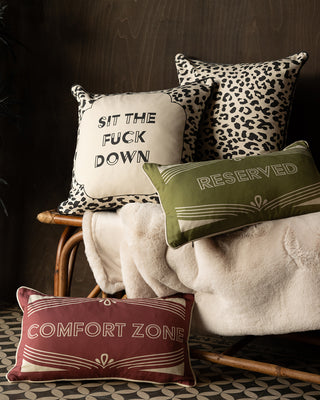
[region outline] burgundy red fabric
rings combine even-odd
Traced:
[[[110,298],[104,299],[96,299],[49,296],[22,286],[17,292],[18,302],[24,313],[23,317],[21,338],[17,352],[15,365],[7,375],[9,381],[25,380],[34,381],[100,379],[110,378],[159,383],[173,382],[186,386],[194,386],[195,378],[190,364],[188,343],[190,319],[193,305],[193,295],[181,294],[164,298],[119,300]]]

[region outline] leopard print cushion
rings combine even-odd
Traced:
[[[236,156],[255,155],[272,150],[281,150],[285,144],[288,124],[296,81],[301,68],[308,59],[308,53],[301,52],[280,60],[257,63],[229,64],[222,64],[210,63],[188,58],[182,54],[177,54],[175,59],[180,85],[210,77],[214,80],[216,84],[212,98],[208,102],[205,110],[196,145],[196,161],[202,161],[218,158],[232,158]]]
[[[130,93],[103,95],[87,93],[81,86],[75,85],[71,90],[78,103],[78,116],[79,124],[77,144],[74,160],[71,188],[67,200],[62,202],[58,207],[58,211],[63,214],[81,215],[87,210],[95,211],[114,210],[128,203],[135,202],[147,202],[158,203],[159,199],[155,189],[145,175],[141,167],[144,161],[157,160],[158,163],[172,163],[189,162],[194,160],[195,146],[199,125],[206,102],[212,91],[212,79],[207,79],[203,83],[193,82],[175,88],[159,91],[140,93]],[[141,116],[145,110],[150,119],[149,124]],[[136,110],[140,110],[138,119],[133,121]],[[141,191],[133,191],[132,187],[142,189]],[[149,160],[142,159],[148,153]],[[104,158],[103,164],[99,162]]]

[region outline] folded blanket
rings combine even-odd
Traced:
[[[196,298],[193,321],[193,330],[203,334],[213,333],[223,335],[252,335],[275,334],[320,329],[320,213],[311,214],[262,223],[231,233],[215,237],[205,238],[176,249],[168,247],[165,240],[164,216],[159,205],[134,203],[126,205],[117,212],[85,213],[83,223],[85,249],[88,260],[97,282],[105,292],[112,293],[124,287],[128,297],[149,297],[170,295],[176,292],[194,292]]]

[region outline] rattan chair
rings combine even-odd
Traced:
[[[80,243],[83,239],[82,226],[82,217],[65,215],[60,214],[54,210],[50,210],[39,213],[37,219],[42,223],[65,226],[58,243],[56,255],[56,262],[54,272],[54,296],[69,296],[72,282],[72,278],[77,251]],[[320,374],[315,374],[298,370],[286,368],[278,365],[242,358],[234,357],[234,354],[255,338],[255,336],[245,336],[222,353],[207,352],[202,350],[194,349],[190,352],[192,357],[201,359],[228,366],[256,372],[269,375],[276,377],[285,377],[313,383],[320,384]],[[320,346],[320,335],[314,335],[310,336],[307,334],[290,334],[281,336],[287,339],[305,342],[315,345]],[[101,293],[102,297],[108,297],[109,295],[102,292],[97,284],[87,297],[96,297]],[[112,297],[125,297],[124,293],[118,293]]]

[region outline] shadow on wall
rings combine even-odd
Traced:
[[[288,130],[287,143],[291,143],[297,140],[306,140],[309,144],[311,150],[318,168],[320,170],[320,137],[318,133],[318,124],[319,106],[320,76],[310,77],[303,76],[299,78],[296,89],[291,115]]]

